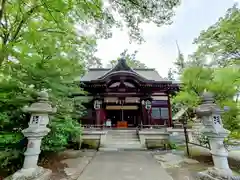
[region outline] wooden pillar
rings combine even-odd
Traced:
[[[143,125],[147,124],[146,123],[146,113],[145,106],[141,104],[141,111],[142,115],[141,113],[142,120],[141,120]]]
[[[96,109],[96,124],[98,127],[101,123],[101,109]]]
[[[152,125],[151,118],[150,109],[145,110],[147,111],[147,116],[148,114],[147,118],[148,116],[148,125]]]
[[[170,99],[169,94],[168,95],[168,108],[169,116],[168,123],[168,127],[171,127],[173,125],[172,120],[172,111]]]

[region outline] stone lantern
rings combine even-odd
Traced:
[[[199,173],[198,179],[205,179],[203,180],[212,179],[216,180],[219,179],[232,179],[232,172],[230,168],[229,169],[228,158],[228,152],[225,147],[223,143],[224,139],[228,136],[230,132],[227,130],[223,128],[222,120],[221,117],[221,113],[223,112],[214,102],[213,94],[209,92],[204,92],[202,98],[202,104],[197,107],[196,112],[196,113],[201,119],[204,126],[202,130],[203,135],[207,136],[208,137],[211,150],[212,158],[214,163],[214,167],[209,169],[208,171]]]
[[[56,109],[51,107],[51,106],[48,101],[48,93],[43,91],[39,93],[38,94],[37,102],[33,103],[30,107],[25,107],[23,110],[26,112],[31,113],[31,119],[30,117],[29,127],[23,130],[22,132],[24,136],[28,138],[28,143],[26,152],[24,153],[25,157],[24,162],[22,169],[16,172],[12,177],[14,179],[34,178],[41,176],[49,176],[51,173],[51,171],[38,166],[37,165],[38,160],[40,152],[41,152],[40,148],[42,139],[45,136],[50,132],[50,130],[47,126],[49,122],[49,114],[55,113]]]

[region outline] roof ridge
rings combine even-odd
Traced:
[[[103,71],[106,70],[104,71],[111,70],[111,68],[89,68],[88,71]],[[156,69],[154,68],[131,68],[134,70],[150,71],[156,71]]]
[[[112,68],[90,68],[87,70],[93,70],[91,71],[97,70],[95,71],[100,70],[110,70]]]

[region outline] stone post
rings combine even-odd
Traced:
[[[27,178],[32,179],[36,179],[40,177],[45,176],[44,180],[45,179],[51,174],[51,171],[38,166],[37,165],[38,160],[40,152],[41,152],[40,148],[42,139],[45,136],[50,132],[50,129],[46,127],[48,125],[49,121],[49,114],[57,112],[56,111],[56,109],[52,108],[48,101],[48,94],[49,93],[41,91],[43,92],[38,93],[38,97],[37,102],[33,103],[30,107],[26,107],[23,109],[26,113],[27,112],[31,113],[31,119],[30,117],[29,127],[23,130],[22,132],[24,136],[28,138],[28,143],[26,152],[24,153],[25,157],[24,161],[23,168],[15,173],[12,177],[14,179],[22,179]]]
[[[230,168],[229,169],[228,158],[228,152],[225,147],[223,143],[224,139],[225,138],[229,135],[229,131],[223,128],[222,120],[221,119],[221,115],[222,111],[214,102],[213,94],[209,92],[204,92],[203,96],[202,97],[202,103],[196,110],[197,115],[202,119],[202,124],[203,122],[204,127],[202,130],[203,135],[207,136],[209,140],[211,151],[212,156],[214,164],[214,167],[209,169],[205,172],[200,172],[198,178],[203,180],[212,179],[216,180],[220,179],[222,180],[235,178],[237,177],[232,177],[232,172]]]

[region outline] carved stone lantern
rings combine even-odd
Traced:
[[[12,177],[13,179],[17,179],[34,178],[44,176],[47,180],[46,176],[49,176],[51,173],[51,171],[38,166],[37,164],[40,152],[41,152],[40,148],[42,139],[45,136],[50,132],[50,129],[46,127],[48,125],[49,121],[49,114],[55,113],[56,109],[51,106],[48,101],[48,93],[43,91],[39,93],[38,94],[37,102],[33,103],[30,107],[25,107],[23,110],[26,112],[31,113],[31,119],[30,117],[29,127],[23,130],[22,132],[24,136],[28,138],[28,143],[26,152],[24,153],[25,157],[24,161],[23,168],[15,173]]]
[[[203,172],[199,173],[199,175],[198,179],[212,179],[207,177],[213,177],[217,179],[227,179],[232,178],[232,172],[230,168],[229,169],[228,158],[228,152],[225,147],[223,143],[225,138],[229,135],[229,131],[225,129],[224,129],[221,117],[221,113],[223,112],[214,102],[213,94],[209,92],[204,92],[202,98],[202,104],[197,107],[196,109],[196,113],[201,119],[204,126],[202,130],[203,135],[207,136],[210,145],[212,157],[214,164],[214,168],[209,169],[207,172]]]

